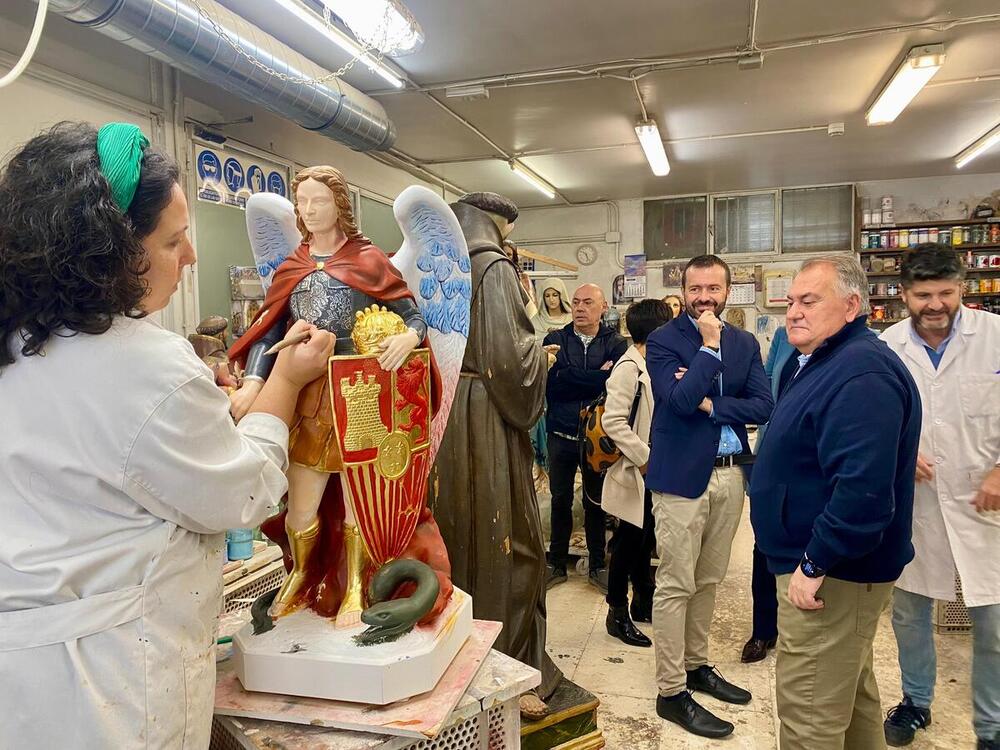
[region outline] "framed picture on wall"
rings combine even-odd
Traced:
[[[682,281],[683,271],[688,262],[665,262],[662,267],[663,281],[663,286],[669,288],[674,288],[679,289],[682,285]]]

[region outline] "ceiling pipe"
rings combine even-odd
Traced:
[[[385,150],[391,147],[397,134],[382,105],[336,77],[324,83],[312,83],[316,79],[330,77],[330,73],[212,0],[50,0],[50,8],[79,26],[88,27],[178,69],[264,107],[282,117],[360,151]]]

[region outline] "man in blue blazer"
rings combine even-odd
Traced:
[[[724,680],[708,663],[708,634],[714,611],[716,585],[725,578],[733,539],[740,522],[745,499],[742,467],[752,462],[745,424],[766,424],[773,406],[770,385],[763,369],[759,345],[753,335],[720,322],[730,287],[730,270],[718,256],[704,255],[690,260],[682,277],[685,312],[650,336],[647,343],[647,364],[653,387],[654,409],[647,487],[652,493],[659,561],[653,607],[659,715],[695,734],[708,737],[723,737],[733,733],[734,725],[717,717],[693,700],[688,690],[701,690],[727,703],[746,704],[752,694]]]

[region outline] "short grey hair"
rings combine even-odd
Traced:
[[[836,285],[838,293],[845,298],[855,294],[859,296],[860,304],[859,315],[868,315],[870,311],[870,302],[868,290],[868,280],[865,272],[856,258],[852,255],[841,254],[821,257],[809,260],[802,265],[800,272],[819,265],[831,266],[836,272],[837,283]]]

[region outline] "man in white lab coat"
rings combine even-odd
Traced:
[[[898,645],[904,697],[902,703],[890,711],[885,722],[886,741],[891,746],[909,745],[917,729],[930,725],[936,666],[931,614],[934,600],[955,600],[955,569],[961,579],[963,596],[973,622],[973,722],[980,750],[1000,750],[1000,437],[1000,316],[961,305],[965,270],[960,256],[949,246],[924,243],[907,254],[901,267],[903,298],[911,317],[887,329],[881,336],[908,367],[921,393],[923,421],[917,470],[913,530],[915,556],[895,585],[892,622]]]

